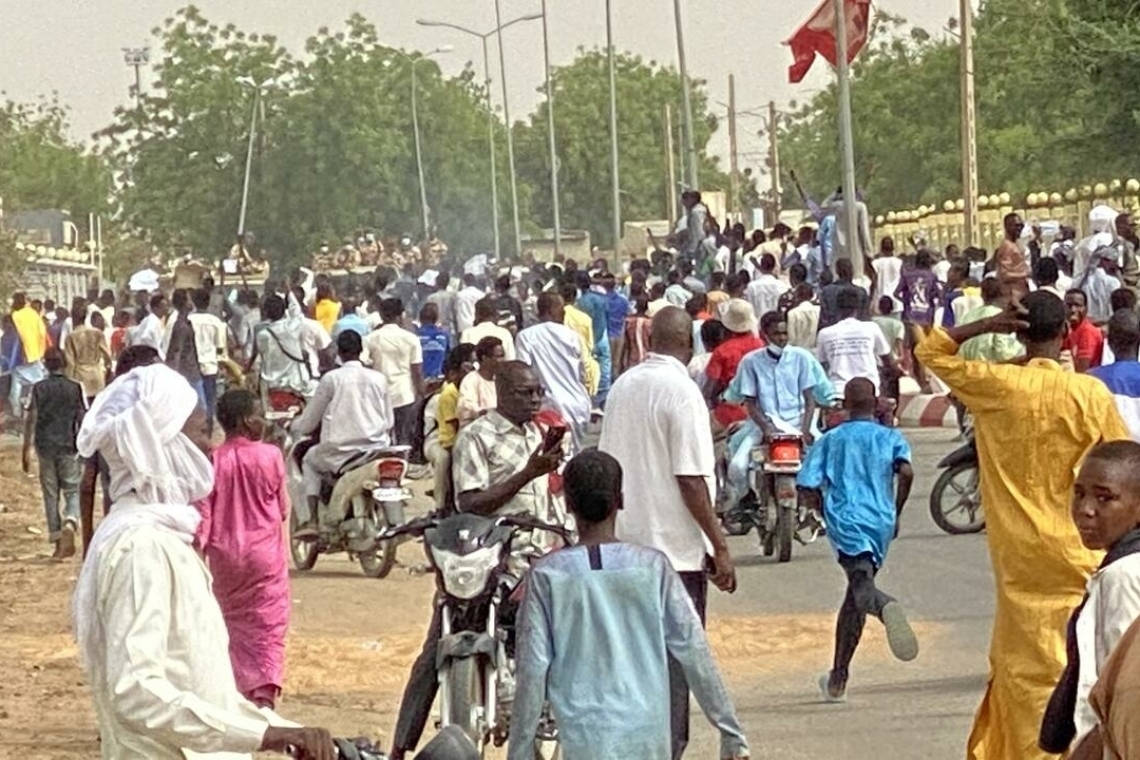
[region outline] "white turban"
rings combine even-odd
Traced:
[[[123,532],[136,528],[155,528],[171,532],[187,545],[192,544],[201,516],[192,503],[209,495],[214,481],[210,460],[180,431],[198,404],[197,393],[181,375],[161,363],[132,370],[116,380],[97,396],[79,431],[77,442],[79,453],[87,458],[97,452],[105,458],[111,473],[112,510],[95,531],[76,589],[73,608],[81,659],[88,667],[100,657],[104,642],[98,618],[98,567],[105,552]]]
[[[84,420],[77,439],[78,452],[87,458],[98,451],[107,462],[111,473],[111,495],[114,502],[132,491],[136,494],[139,502],[157,504],[188,504],[209,494],[212,487],[213,475],[209,459],[180,431],[198,403],[197,393],[181,375],[161,363],[135,369],[117,379],[97,396]]]

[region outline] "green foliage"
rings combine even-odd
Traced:
[[[52,208],[69,210],[76,218],[84,218],[86,214],[103,212],[108,208],[110,196],[110,174],[102,160],[67,138],[67,115],[65,109],[54,100],[30,104],[20,104],[9,101],[0,106],[0,193],[6,213],[23,209]]]
[[[612,209],[610,155],[608,62],[605,50],[582,51],[571,64],[555,69],[553,79],[562,225],[566,229],[588,229],[594,241],[604,246],[612,245]],[[667,202],[677,194],[667,192],[664,105],[672,104],[676,123],[680,121],[681,85],[677,71],[623,52],[616,56],[619,168],[623,220],[667,219]],[[536,218],[546,227],[553,227],[547,107],[545,98],[528,122],[514,125],[519,174],[534,189],[533,204]],[[717,122],[709,113],[703,83],[695,82],[692,100],[698,151],[703,156],[700,171],[702,190],[728,190],[727,177],[720,171],[717,162],[704,153]]]
[[[1057,190],[1096,179],[1118,177],[1137,170],[1133,149],[1140,137],[1138,114],[1120,94],[1140,86],[1140,22],[1135,0],[985,0],[976,19],[975,59],[979,176],[982,192],[1008,191],[1016,195],[1039,190]],[[876,212],[961,197],[959,117],[959,44],[953,22],[937,37],[919,29],[905,30],[902,19],[879,13],[873,26],[873,40],[853,67],[852,99],[858,181]],[[780,141],[784,162],[822,195],[840,183],[835,86],[831,84],[785,122]]]

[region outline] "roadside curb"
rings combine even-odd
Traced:
[[[899,401],[898,422],[899,427],[908,428],[923,428],[928,427],[957,429],[957,416],[954,408],[948,397],[942,394],[916,394],[901,396]]]

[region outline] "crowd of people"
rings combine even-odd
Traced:
[[[359,454],[403,443],[431,479],[436,511],[528,515],[578,530],[576,548],[534,537],[535,563],[519,614],[518,678],[510,757],[527,757],[544,703],[554,707],[567,757],[681,757],[688,741],[689,688],[721,735],[722,758],[748,757],[748,745],[703,633],[709,583],[731,594],[738,580],[718,515],[744,498],[754,448],[781,435],[798,435],[809,447],[799,479],[800,499],[819,503],[847,589],[838,614],[834,660],[819,682],[823,700],[845,700],[852,663],[868,614],[882,623],[892,654],[907,662],[920,648],[902,604],[875,586],[913,482],[912,451],[894,425],[902,378],[910,374],[923,392],[944,384],[974,425],[997,593],[990,680],[969,741],[970,757],[1019,759],[1096,745],[1125,758],[1140,733],[1127,684],[1140,601],[1140,540],[1140,386],[1137,239],[1129,217],[1094,208],[1089,239],[1064,231],[1049,245],[1014,214],[1005,219],[1006,239],[991,258],[974,248],[933,251],[918,239],[905,254],[887,237],[857,273],[852,255],[871,240],[844,241],[830,214],[796,231],[782,225],[746,236],[743,226],[716,227],[697,194],[687,193],[673,247],[627,264],[460,261],[449,255],[338,280],[302,269],[258,292],[214,286],[164,293],[151,281],[77,300],[68,311],[15,294],[1,346],[11,417],[23,420],[25,470],[37,460],[50,541],[59,560],[85,552],[74,611],[107,756],[178,757],[182,752],[296,750],[316,758],[332,757],[327,731],[295,727],[272,712],[283,687],[289,589],[282,524],[291,512],[281,449],[265,442],[267,409],[300,407],[290,433],[314,439],[300,465],[309,518],[293,536],[310,540],[337,529],[344,514],[319,502],[323,479]],[[439,623],[435,620],[406,686],[390,757],[401,760],[419,746],[435,694]],[[603,650],[615,663],[605,678],[588,675],[592,656]],[[94,504],[101,479],[104,517],[94,533]]]

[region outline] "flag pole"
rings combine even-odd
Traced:
[[[839,132],[842,161],[842,185],[845,213],[844,218],[835,220],[845,225],[844,230],[845,237],[848,242],[847,248],[857,277],[864,271],[863,253],[859,233],[859,224],[856,208],[857,200],[856,191],[850,83],[850,69],[848,61],[847,28],[845,9],[845,0],[833,0],[834,7],[839,111]]]

